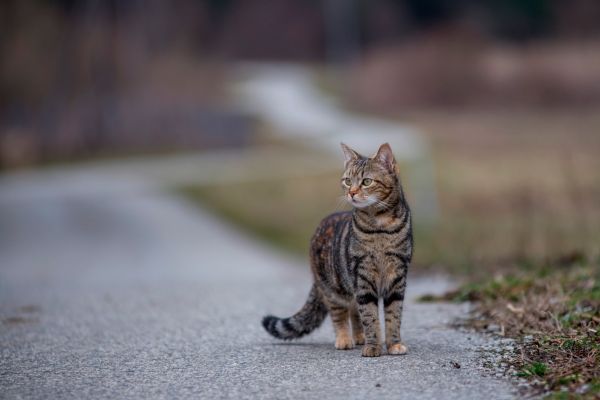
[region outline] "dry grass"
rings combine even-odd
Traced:
[[[570,260],[537,266],[537,270],[526,272],[514,267],[513,272],[479,283],[470,283],[455,291],[442,296],[442,300],[473,301],[477,304],[470,318],[460,323],[482,331],[493,331],[497,334],[517,339],[519,350],[511,360],[519,376],[531,379],[535,392],[551,391],[556,394],[564,392],[591,398],[600,397],[600,260],[589,262],[576,255]],[[436,300],[430,297],[423,300]]]
[[[600,160],[597,156],[600,151],[600,112],[480,112],[447,113],[428,111],[406,113],[403,118],[426,132],[433,144],[442,215],[438,228],[431,238],[427,250],[435,253],[430,262],[447,264],[454,269],[462,263],[468,265],[491,265],[486,270],[494,269],[499,264],[547,260],[577,251],[595,258],[600,252]]]

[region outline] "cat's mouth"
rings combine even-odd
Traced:
[[[350,204],[355,207],[358,208],[365,208],[375,203],[368,198],[366,199],[361,199],[351,198],[353,199],[349,199]]]

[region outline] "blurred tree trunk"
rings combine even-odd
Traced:
[[[358,5],[358,0],[325,0],[324,5],[325,28],[326,34],[326,49],[328,61],[334,64],[342,64],[350,61],[358,54],[360,34],[359,30]]]

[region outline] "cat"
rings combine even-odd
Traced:
[[[285,340],[298,338],[315,330],[330,312],[336,336],[335,348],[340,350],[351,349],[356,345],[364,345],[361,356],[376,357],[381,355],[382,349],[378,307],[379,298],[383,299],[385,322],[385,341],[388,354],[398,355],[407,353],[407,346],[402,343],[400,330],[408,267],[412,259],[413,243],[411,213],[403,192],[395,159],[388,143],[383,144],[373,157],[364,157],[341,142],[345,158],[344,171],[341,181],[346,200],[353,206],[353,210],[331,214],[321,221],[310,243],[310,260],[314,281],[306,303],[297,313],[288,318],[278,318],[270,315],[263,318],[262,325],[274,337]]]

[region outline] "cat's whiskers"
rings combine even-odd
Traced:
[[[385,208],[390,208],[391,206],[391,204],[384,201],[379,200],[378,199],[377,204],[383,206]]]
[[[342,210],[347,204],[346,195],[342,195],[337,198],[336,206],[335,210],[338,211]]]
[[[382,200],[380,200],[373,196],[369,196],[368,198],[369,202],[376,205],[377,207],[381,207],[382,209],[389,208],[392,206],[388,203]]]
[[[373,198],[374,202],[377,207],[381,207],[381,209],[389,209],[393,207],[393,206],[391,203],[378,199],[377,198],[373,196]],[[395,189],[394,188],[393,193],[399,192],[397,191],[399,190]]]

